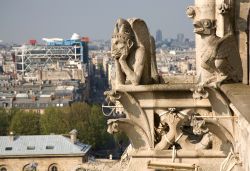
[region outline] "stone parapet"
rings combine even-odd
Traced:
[[[250,112],[249,108],[250,104],[250,87],[247,85],[242,84],[238,83],[239,84],[225,84],[221,86],[221,90],[225,95],[237,109],[245,119],[249,122],[250,122]]]

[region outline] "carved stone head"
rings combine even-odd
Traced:
[[[194,24],[194,32],[201,35],[210,35],[214,33],[215,33],[216,29],[216,22],[215,20],[207,19],[200,19],[202,20],[198,20],[194,21],[193,26]]]
[[[116,23],[114,31],[112,36],[111,45],[111,55],[116,58],[118,58],[123,54],[130,51],[130,50],[134,44],[134,40],[135,38],[134,33],[129,22],[127,20],[123,19],[118,19],[117,23]]]
[[[112,120],[108,120],[108,124],[107,122],[108,126],[107,132],[111,134],[113,134],[119,132],[119,127],[117,122]]]

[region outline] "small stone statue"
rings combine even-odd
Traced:
[[[138,85],[142,84],[143,85],[153,83],[153,80],[157,81],[159,80],[155,63],[156,63],[154,47],[151,43],[155,43],[150,36],[148,29],[144,21],[140,19],[127,19],[129,20],[122,19],[118,19],[112,36],[111,45],[111,52],[112,56],[115,60],[116,70],[116,85],[127,84]],[[153,73],[151,73],[151,67],[155,67],[152,70]],[[153,61],[153,65],[151,65],[151,61]]]
[[[214,75],[212,77],[206,78],[202,84],[206,86],[217,87],[224,81],[229,80],[231,80],[238,83],[239,79],[232,65],[229,60],[230,58],[234,58],[238,57],[234,52],[235,52],[237,48],[235,43],[234,36],[230,33],[221,38],[216,35],[216,26],[215,21],[208,19],[203,19],[201,20],[195,21],[194,25],[195,29],[194,28],[195,33],[200,34],[205,41],[206,41],[206,45],[204,47],[202,51],[201,58],[201,67]]]
[[[240,64],[240,57],[236,39],[235,39],[233,23],[233,14],[231,1],[225,1],[221,2],[213,1],[204,1],[204,3],[198,4],[188,7],[186,12],[188,17],[193,19],[194,32],[199,35],[197,43],[199,44],[201,48],[197,49],[199,62],[202,69],[201,72],[200,83],[196,91],[198,93],[200,93],[198,89],[202,87],[218,88],[221,83],[228,82],[237,82],[241,81],[242,73],[241,69],[238,65]]]

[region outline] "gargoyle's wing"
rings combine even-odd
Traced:
[[[230,34],[229,35],[225,35],[224,37],[220,39],[217,50],[217,54],[216,58],[219,59],[226,59],[228,62],[228,66],[229,64],[232,68],[232,69],[238,77],[239,80],[241,80],[242,76],[242,65],[240,56],[239,51],[237,44],[237,42],[234,35]]]
[[[218,40],[218,42],[216,42],[216,49],[217,55],[216,53],[216,58],[224,58],[228,57],[233,49],[230,49],[234,46],[233,44],[235,43],[233,39],[233,35],[228,35],[230,34],[226,35]]]
[[[144,58],[144,63],[142,77],[151,79],[151,43],[149,31],[146,24],[143,20],[136,18],[131,18],[133,19],[128,19],[128,21],[130,24],[135,36],[137,48],[141,50],[139,51],[144,51],[143,56],[142,54],[141,58]],[[146,82],[152,82],[152,80],[148,81]]]
[[[128,21],[130,24],[132,28],[132,29],[134,32],[136,40],[138,46],[142,46],[146,48],[145,49],[150,51],[150,36],[149,31],[146,24],[143,20],[136,18],[130,18],[132,19],[128,19]]]
[[[159,81],[160,81],[157,67],[156,58],[156,52],[155,41],[153,36],[150,36],[151,44],[151,76],[154,82],[155,83],[159,83]]]

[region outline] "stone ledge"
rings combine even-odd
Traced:
[[[196,84],[191,83],[187,83],[181,84],[182,83],[176,84],[171,84],[165,83],[167,84],[160,84],[142,85],[136,85],[138,86],[130,85],[119,85],[116,89],[116,91],[127,92],[138,92],[155,91],[190,91],[190,89],[194,88]]]
[[[202,150],[185,150],[181,149],[176,151],[176,157],[179,158],[198,158],[196,157],[203,158],[201,157],[208,158],[225,158],[227,155],[222,151]],[[172,155],[173,151],[171,150],[164,150],[160,151],[150,150],[141,150],[137,151],[133,151],[128,155],[131,155],[133,157],[137,157],[139,158],[144,157],[161,158],[172,158]]]
[[[231,102],[237,109],[245,118],[246,120],[250,122],[250,86],[238,83],[234,83],[236,84],[225,84],[221,86],[221,90],[227,97]]]

